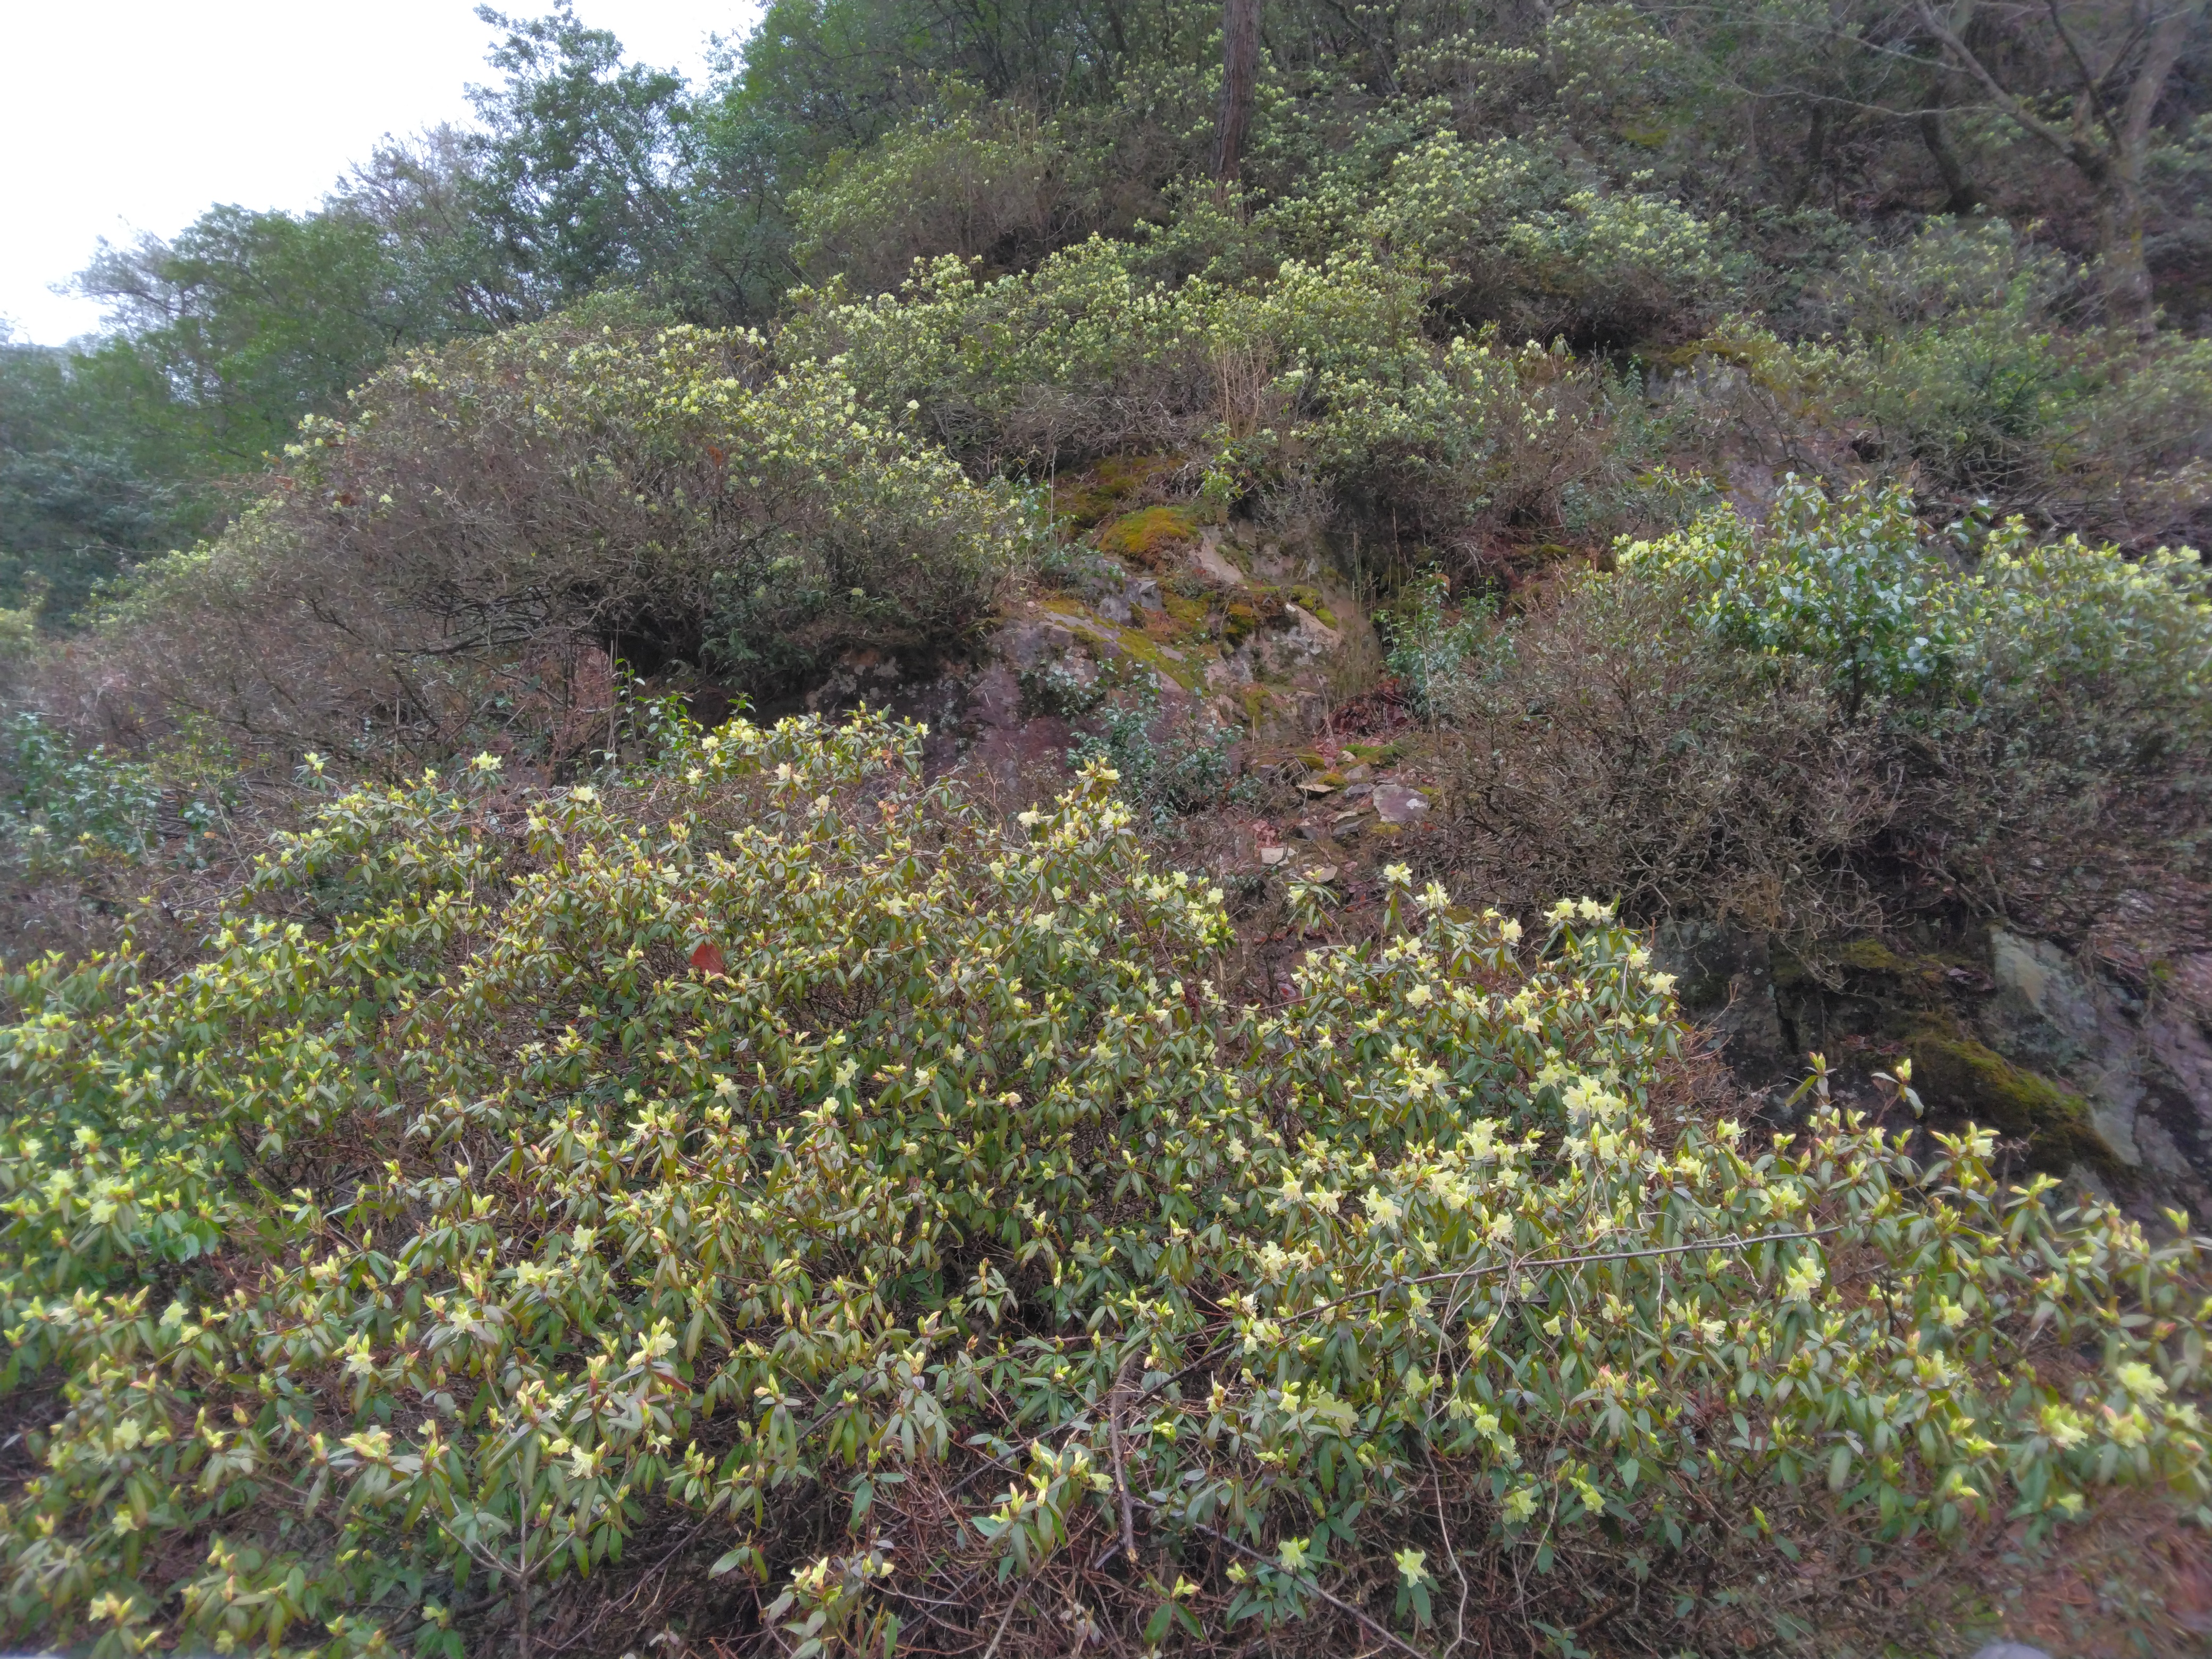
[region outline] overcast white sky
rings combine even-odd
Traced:
[[[464,86],[495,78],[483,58],[493,38],[467,0],[377,0],[350,5],[283,0],[0,0],[0,316],[14,323],[18,338],[56,344],[98,325],[97,307],[48,291],[82,267],[100,235],[121,241],[142,230],[172,235],[213,202],[296,210],[313,205],[353,160],[364,158],[384,132],[403,133],[469,113]],[[742,36],[759,11],[757,0],[576,0],[580,20],[616,32],[632,58],[699,76],[709,33]],[[537,0],[510,0],[501,9],[527,16],[544,9]]]

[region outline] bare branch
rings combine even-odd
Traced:
[[[2046,0],[2046,7],[2055,30],[2075,66],[2082,83],[2084,94],[2099,120],[2117,143],[2120,136],[2101,93],[2103,74],[2092,69],[2083,48],[2066,22],[2059,0]],[[2132,34],[2113,58],[2113,68],[2124,63],[2135,41]]]
[[[2026,131],[2054,148],[2088,172],[2101,167],[2101,160],[2072,137],[2045,121],[2000,83],[1981,60],[1937,14],[1928,0],[1919,0],[1918,11],[1925,27],[1941,43],[1957,67],[1975,80],[1998,108]]]

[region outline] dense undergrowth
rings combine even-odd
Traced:
[[[2112,548],[2039,538],[2020,520],[1934,532],[1899,493],[1831,497],[1794,482],[1779,492],[1763,526],[1725,508],[1663,538],[1621,544],[1613,571],[1578,574],[1538,614],[1492,623],[1413,611],[1400,623],[1401,662],[1438,726],[1457,823],[1447,855],[1507,908],[1522,911],[1560,890],[1602,890],[1646,921],[1680,914],[1737,921],[1808,946],[1957,906],[2075,939],[2124,893],[2210,879],[2206,762],[2212,746],[2212,606],[2196,553],[2161,548],[2133,560]]]
[[[102,338],[57,351],[0,343],[0,1635],[81,1652],[750,1653],[1930,1653],[1997,1620],[1992,1584],[2126,1515],[2212,1526],[2203,1419],[2206,1262],[2191,1218],[2082,1195],[2083,1103],[2048,1145],[1969,1128],[1888,1042],[1753,1110],[1651,961],[1655,923],[1743,928],[1820,973],[1841,949],[2003,926],[2122,967],[2136,1014],[2178,1006],[2212,956],[2212,608],[2195,541],[2212,522],[2203,6],[1265,5],[1237,154],[1227,7],[1065,0],[1016,10],[781,0],[704,88],[643,69],[563,10],[504,30],[479,127],[387,147],[311,216],[216,210],[173,243],[103,250],[85,281],[118,307]],[[1072,750],[1006,787],[898,720],[742,718],[872,685],[958,712],[1001,621],[1081,617],[1084,646],[1020,666],[1017,714],[1065,720]],[[1352,783],[1335,727],[1372,619],[1389,647],[1389,752],[1434,803],[1401,854],[1250,845]],[[1292,628],[1343,653],[1295,686],[1241,641]]]
[[[1176,458],[1152,482],[1216,520],[1234,512],[1307,536],[1386,511],[1392,548],[1419,547],[1478,584],[1498,569],[1486,549],[1528,526],[1583,539],[1681,524],[1712,493],[1710,480],[1671,464],[1710,439],[1718,408],[1749,444],[1786,401],[1799,411],[1787,451],[1865,402],[1878,443],[1923,486],[1912,510],[1966,524],[2075,491],[2063,520],[2144,537],[2194,510],[2206,374],[2195,347],[2161,343],[2132,368],[2049,369],[2050,341],[2003,309],[1967,305],[2013,254],[1994,231],[1930,234],[1891,263],[1948,295],[1936,313],[1848,348],[1729,337],[1722,392],[1654,402],[1638,377],[1554,346],[1508,346],[1492,326],[1437,335],[1433,308],[1457,281],[1448,267],[1366,240],[1234,281],[1159,278],[1146,242],[1093,240],[995,281],[946,258],[873,300],[805,292],[772,334],[668,327],[618,302],[397,365],[364,387],[346,422],[310,421],[271,494],[216,544],[148,565],[91,638],[40,667],[41,701],[82,730],[173,732],[188,721],[249,763],[318,749],[373,768],[437,757],[497,736],[556,766],[580,753],[576,723],[615,659],[690,664],[755,695],[782,695],[850,650],[955,650],[1010,579],[1054,561],[1040,480],[1059,465],[1136,453]],[[1831,491],[1866,487],[1868,467],[1814,465]],[[1932,344],[1952,319],[1973,339]],[[1757,387],[1796,388],[1760,404]]]
[[[1153,864],[1103,771],[1011,826],[917,777],[917,733],[874,719],[690,732],[649,772],[504,805],[492,763],[335,795],[270,853],[196,964],[152,975],[131,949],[17,969],[0,1056],[17,1107],[5,1140],[8,1370],[36,1464],[6,1505],[8,1615],[17,1632],[120,1653],[151,1642],[334,1653],[633,1644],[650,1629],[780,1630],[790,1651],[915,1652],[1018,1632],[1001,1650],[1061,1651],[1078,1638],[1243,1651],[1248,1632],[1303,1620],[1296,1646],[1456,1639],[1553,1646],[1594,1616],[1655,1646],[1805,1636],[1812,1604],[1761,1569],[2021,1516],[2057,1521],[2116,1482],[2207,1500],[2198,1247],[1992,1177],[1985,1135],[1914,1164],[1893,1131],[1823,1108],[1802,1133],[1758,1147],[1705,1102],[1662,978],[1602,904],[1564,902],[1539,931],[1396,883],[1382,939],[1313,958],[1285,1003],[1238,1004],[1220,894]]]

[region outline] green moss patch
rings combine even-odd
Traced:
[[[1958,1032],[1931,1024],[1917,1028],[1908,1038],[1915,1089],[1932,1109],[1954,1111],[2025,1143],[2036,1166],[2058,1172],[2075,1162],[2108,1170],[2114,1166],[2113,1155],[2094,1129],[2087,1102],[2079,1095],[2038,1074],[2019,1068],[1984,1045]]]
[[[1346,745],[1346,751],[1360,762],[1373,766],[1388,766],[1404,757],[1405,746],[1397,741],[1382,744],[1351,744]]]
[[[1186,658],[1180,660],[1167,656],[1158,642],[1139,629],[1133,628],[1118,630],[1121,647],[1129,658],[1169,678],[1184,690],[1195,694],[1202,691],[1205,685],[1204,661]]]
[[[1171,631],[1174,635],[1195,637],[1206,633],[1211,609],[1206,602],[1170,592],[1163,594],[1163,610],[1160,613],[1171,625]]]
[[[1091,527],[1121,511],[1150,483],[1162,474],[1174,471],[1182,463],[1176,456],[1114,456],[1079,472],[1060,475],[1054,482],[1053,507],[1055,516],[1082,528]]]
[[[1914,972],[1913,965],[1878,939],[1867,937],[1853,940],[1835,953],[1832,959],[1835,964],[1868,973],[1902,976]]]
[[[1117,520],[1103,532],[1098,542],[1100,551],[1118,556],[1147,571],[1159,569],[1173,550],[1197,539],[1197,526],[1194,513],[1188,507],[1160,506],[1131,513]]]

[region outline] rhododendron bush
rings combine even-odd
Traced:
[[[107,618],[103,649],[139,706],[165,726],[202,720],[242,758],[289,762],[311,747],[347,763],[397,770],[466,752],[498,734],[528,759],[564,767],[606,722],[611,665],[628,655],[711,669],[746,693],[782,693],[845,652],[943,647],[979,623],[1031,549],[1031,514],[1004,481],[976,483],[908,420],[862,409],[854,386],[835,363],[777,364],[753,331],[655,326],[614,299],[556,319],[398,362],[355,394],[348,419],[308,418],[268,492],[216,541],[150,564]]]
[[[921,776],[919,730],[872,717],[677,732],[651,770],[544,795],[502,789],[496,763],[326,797],[301,831],[277,837],[198,962],[161,978],[132,951],[15,966],[0,1061],[16,1108],[0,1158],[9,1407],[31,1462],[4,1513],[6,1620],[15,1639],[129,1650],[507,1652],[560,1642],[616,1653],[672,1623],[747,1652],[1069,1651],[1094,1638],[1200,1649],[1279,1623],[1292,1644],[1421,1651],[1455,1637],[1529,1643],[1600,1616],[1678,1644],[1771,1564],[1816,1540],[1875,1552],[2013,1516],[2057,1525],[2121,1485],[2205,1504],[2203,1253],[2034,1184],[2000,1187],[1979,1133],[1914,1164],[1900,1134],[1819,1103],[1801,1133],[1764,1139],[1713,1107],[1662,975],[1601,904],[1561,903],[1544,932],[1394,882],[1381,939],[1310,951],[1287,1000],[1243,1004],[1222,894],[1148,854],[1103,769],[1012,824]]]

